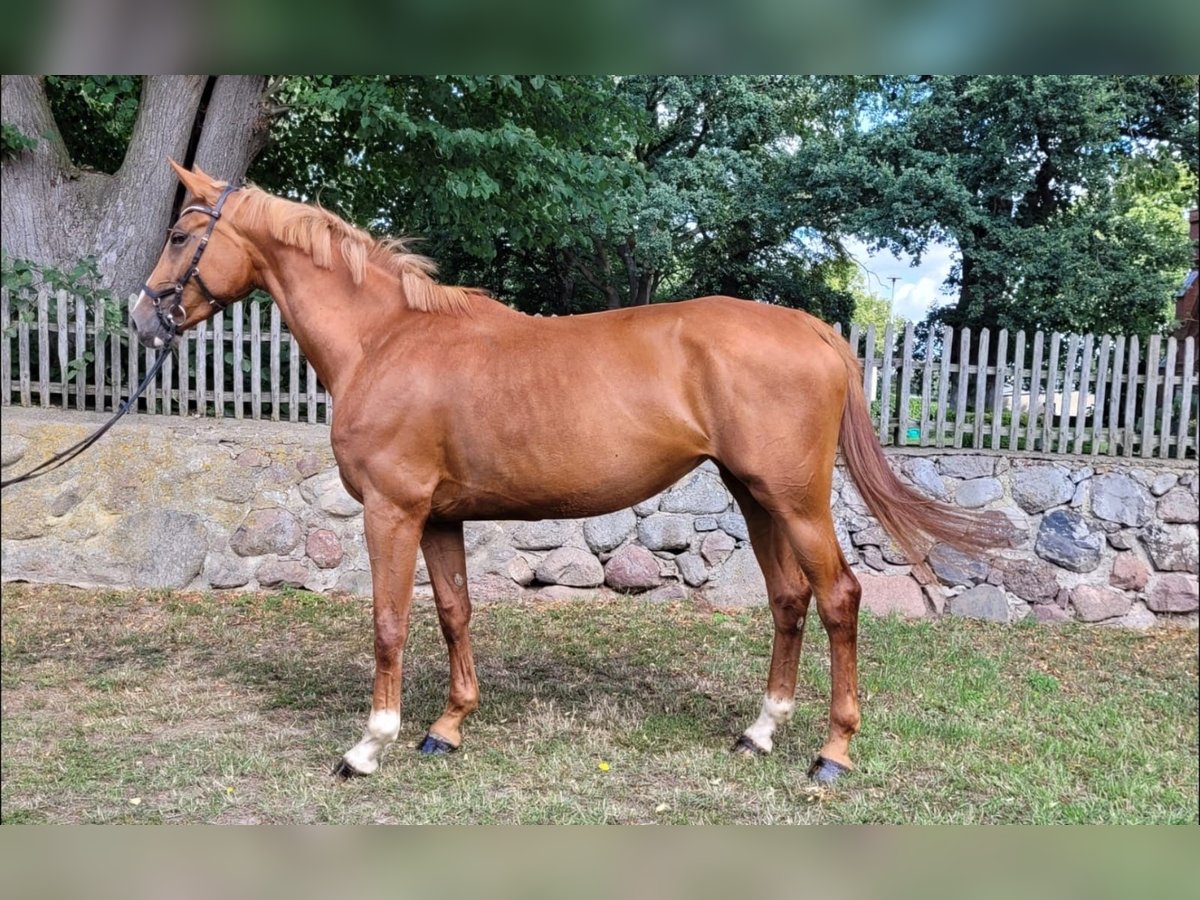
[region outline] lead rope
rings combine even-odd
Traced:
[[[173,354],[175,348],[171,345],[161,351],[144,378],[133,393],[123,402],[114,416],[94,433],[83,440],[61,451],[22,475],[6,480],[0,481],[0,489],[36,478],[46,474],[64,465],[89,448],[113,426],[127,412],[157,374],[166,360]]]

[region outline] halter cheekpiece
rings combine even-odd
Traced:
[[[177,221],[190,212],[199,212],[211,218],[184,273],[176,282],[161,290],[156,290],[143,283],[142,291],[152,300],[158,319],[171,336],[175,335],[178,325],[187,316],[182,306],[182,295],[187,284],[194,279],[210,304],[217,310],[222,310],[227,305],[216,299],[203,281],[198,269],[198,264],[206,248],[217,223],[221,216],[223,206],[228,196],[238,188],[232,185],[225,185],[213,207],[194,203],[182,210]],[[173,301],[164,309],[163,300]]]

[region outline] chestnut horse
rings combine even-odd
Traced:
[[[378,241],[323,209],[278,198],[252,187],[234,188],[171,163],[190,195],[131,314],[143,345],[159,347],[257,287],[268,292],[336,403],[330,439],[345,488],[362,503],[372,576],[375,668],[372,706],[365,732],[334,768],[339,775],[371,774],[399,732],[402,668],[418,547],[424,552],[450,665],[449,702],[420,745],[423,752],[449,752],[461,744],[463,719],[478,706],[463,536],[464,520],[589,517],[625,508],[662,491],[706,459],[714,461],[745,517],[754,553],[763,571],[776,632],[761,714],[735,744],[742,752],[769,753],[776,727],[791,716],[803,630],[811,597],[831,642],[831,697],[828,738],[808,774],[826,783],[852,768],[848,746],[860,723],[855,652],[860,588],[839,547],[828,499],[838,447],[867,506],[918,566],[933,539],[975,551],[996,542],[996,525],[934,502],[902,483],[891,471],[873,434],[856,361],[847,344],[827,326],[804,312],[724,296],[560,318],[532,317],[516,312],[481,291],[436,283],[433,264],[396,241]]]

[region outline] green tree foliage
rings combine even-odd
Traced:
[[[70,159],[81,168],[112,174],[118,170],[125,156],[135,123],[142,84],[141,76],[100,76],[47,76],[46,81],[47,95]]]
[[[956,244],[961,257],[949,280],[958,291],[957,304],[937,310],[933,316],[951,325],[1148,332],[1167,322],[1172,288],[1187,263],[1187,240],[1180,213],[1194,198],[1197,163],[1196,79],[1175,77],[952,77],[886,79],[860,108],[861,128],[844,133],[843,153],[815,167],[816,190],[850,204],[852,225],[884,246],[919,255],[933,240]]]
[[[866,289],[865,280],[859,279],[851,286],[851,293],[854,299],[854,313],[851,321],[863,327],[876,326],[876,352],[881,352],[884,345],[884,332],[888,324],[892,324],[895,335],[902,335],[906,324],[904,318],[893,313],[892,304],[886,299],[870,292]]]
[[[249,174],[263,186],[285,194],[318,201],[371,230],[423,237],[422,250],[440,261],[445,279],[483,284],[508,299],[520,300],[538,309],[563,293],[554,266],[567,248],[582,244],[589,232],[588,225],[614,218],[633,181],[628,158],[634,123],[620,119],[623,109],[603,102],[603,80],[465,76],[461,77],[339,78],[296,78],[286,80],[276,95],[290,110],[277,124],[271,145]]]
[[[448,279],[480,283],[530,311],[561,313],[639,304],[707,293],[729,293],[809,308],[841,318],[853,308],[851,296],[830,286],[825,269],[845,259],[834,231],[799,198],[780,195],[774,183],[791,147],[821,136],[823,123],[845,108],[848,82],[780,77],[468,77],[288,78],[274,96],[290,110],[275,126],[272,144],[250,174],[263,185],[294,196],[317,199],[360,223],[395,233],[421,234]]]
[[[481,285],[526,311],[562,314],[723,292],[811,310],[831,320],[883,321],[842,246],[850,233],[919,256],[933,241],[953,244],[961,254],[948,286],[960,296],[934,316],[954,325],[1146,332],[1162,326],[1189,252],[1182,209],[1196,202],[1196,80],[1177,77],[964,77],[824,78],[781,76],[551,76],[337,77],[274,77],[267,92],[269,144],[251,166],[250,178],[271,191],[321,203],[374,232],[419,236],[418,249],[440,261],[444,280]],[[46,94],[73,164],[86,172],[115,173],[130,141],[145,80],[124,75],[46,78]],[[9,157],[41,139],[6,127],[2,152]]]

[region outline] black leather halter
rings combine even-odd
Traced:
[[[196,204],[189,206],[182,210],[176,222],[190,212],[199,212],[211,217],[208,226],[182,276],[162,290],[156,290],[144,283],[142,290],[153,302],[157,317],[172,338],[178,327],[187,317],[182,305],[182,295],[187,284],[194,279],[211,305],[218,311],[224,309],[227,304],[217,300],[205,284],[198,270],[198,265],[221,215],[223,206],[228,196],[238,188],[226,184],[213,207]],[[172,301],[164,310],[164,302],[168,300]]]

